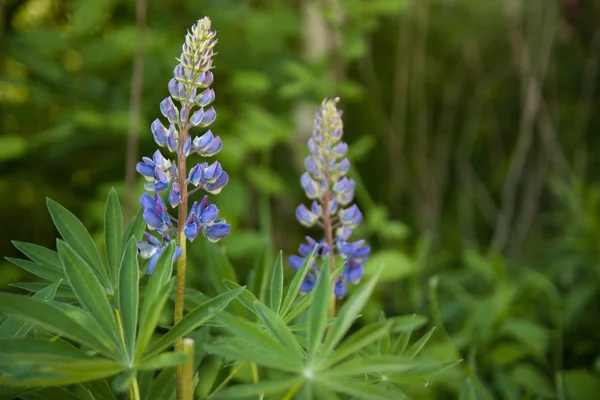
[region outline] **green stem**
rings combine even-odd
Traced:
[[[130,388],[131,399],[134,400],[141,400],[138,382],[137,379],[138,378],[134,378]]]
[[[296,393],[301,389],[302,385],[302,383],[298,383],[292,387],[284,397],[282,400],[291,400]]]
[[[331,200],[329,191],[326,191],[322,198],[323,204],[323,222],[327,245],[330,250],[329,254],[330,256],[330,268],[331,272],[335,272],[335,258],[333,244],[333,232],[330,211],[329,209]],[[335,318],[335,307],[336,299],[335,294],[333,289],[330,301],[329,318]],[[329,183],[329,177],[326,176],[325,178]],[[333,284],[335,290],[335,280]],[[327,163],[324,165],[328,165],[328,161]]]
[[[182,123],[180,130],[178,157],[178,183],[180,191],[180,199],[178,219],[177,238],[177,244],[181,250],[181,254],[177,262],[177,274],[176,295],[174,315],[174,325],[178,324],[183,319],[184,309],[185,281],[186,275],[186,239],[184,231],[187,215],[188,191],[186,181],[187,176],[186,157],[184,153],[183,148],[187,139],[189,128],[186,123]],[[177,400],[184,400],[183,393],[183,367],[180,365],[176,367],[176,396]],[[176,351],[183,352],[183,338],[179,338],[175,344]],[[190,107],[188,104],[184,107]]]
[[[193,396],[194,364],[194,340],[186,337],[183,341],[183,350],[187,357],[185,364],[183,365],[183,369],[182,396],[184,400],[193,400]]]

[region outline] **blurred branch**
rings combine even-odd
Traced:
[[[146,0],[137,0],[136,7],[136,18],[137,40],[133,63],[130,104],[130,115],[126,159],[126,179],[125,194],[124,215],[126,219],[130,218],[132,210],[132,200],[135,189],[135,180],[136,172],[135,165],[138,157],[139,127],[140,123],[141,105],[144,63],[145,41],[146,9]]]
[[[508,239],[514,212],[517,190],[532,142],[534,133],[534,124],[541,104],[541,91],[540,82],[543,82],[547,68],[554,31],[552,29],[552,37],[540,56],[540,76],[539,83],[534,72],[530,51],[525,41],[520,25],[520,17],[518,13],[519,2],[515,0],[507,0],[505,4],[507,17],[509,40],[515,62],[521,75],[522,96],[524,108],[521,118],[517,141],[507,174],[503,188],[500,212],[498,216],[490,249],[502,250],[505,246]],[[540,12],[532,14],[539,17]]]

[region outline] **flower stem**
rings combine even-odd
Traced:
[[[180,190],[180,199],[178,219],[177,236],[177,244],[181,250],[181,254],[177,262],[177,273],[176,296],[174,315],[174,325],[182,321],[184,310],[185,280],[186,276],[186,239],[184,231],[187,215],[188,191],[185,181],[187,177],[186,157],[183,150],[188,134],[188,126],[182,124],[180,131],[178,155],[178,182]],[[183,373],[183,367],[180,365],[176,367],[176,396],[177,400],[184,400],[183,394],[184,390]],[[179,338],[176,342],[175,347],[176,351],[183,351],[183,338]]]
[[[327,245],[330,250],[329,254],[330,256],[330,269],[332,273],[335,269],[335,258],[333,244],[333,233],[331,217],[330,212],[330,204],[331,200],[329,191],[326,191],[323,197],[323,218],[325,234]],[[330,301],[329,318],[333,318],[335,315],[335,307],[336,299],[334,291],[332,291],[331,299]],[[333,284],[335,288],[335,283],[333,283]]]

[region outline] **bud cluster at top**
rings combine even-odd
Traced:
[[[179,164],[193,153],[206,157],[215,156],[223,147],[222,141],[209,130],[197,137],[192,137],[189,131],[191,127],[209,127],[216,118],[216,112],[210,104],[215,100],[215,91],[209,86],[213,83],[212,63],[216,32],[210,29],[212,24],[207,17],[198,21],[186,35],[178,65],[174,68],[174,76],[168,84],[169,96],[160,103],[160,110],[168,123],[166,127],[158,118],[150,125],[155,142],[169,153],[174,153],[174,159],[166,158],[160,150],[156,151],[152,158],[145,157],[137,165],[136,170],[148,180],[144,188],[153,193],[153,197],[145,192],[140,199],[144,211],[143,215],[149,229],[158,232],[159,237],[146,233],[146,240],[138,243],[138,249],[143,258],[149,258],[150,262],[147,273],[151,273],[159,255],[164,251],[165,245],[178,235],[174,224],[175,218],[169,215],[166,204],[158,193],[168,189],[167,199],[172,208],[176,208],[181,202],[181,184],[194,187],[189,194],[200,189],[212,194],[217,194],[228,182],[228,176],[218,161],[199,163],[184,173],[185,181],[181,183]],[[196,202],[191,206],[183,231],[186,237],[191,241],[195,239],[199,233],[203,233],[209,240],[215,242],[227,235],[231,229],[225,220],[217,219],[218,213],[216,206],[208,204],[208,199],[205,195],[201,202]],[[175,257],[179,256],[180,251],[176,251]]]
[[[351,165],[346,155],[349,147],[342,140],[343,132],[342,111],[337,109],[336,104],[339,99],[323,100],[321,108],[317,111],[312,135],[308,142],[309,154],[305,160],[306,171],[301,177],[300,182],[308,198],[313,200],[309,208],[302,204],[296,209],[296,216],[299,222],[307,227],[319,226],[323,228],[325,234],[328,229],[333,230],[331,249],[325,237],[318,242],[307,236],[308,244],[302,244],[299,249],[300,256],[290,256],[290,265],[298,270],[315,246],[317,246],[317,258],[330,256],[332,251],[345,261],[345,269],[336,282],[334,290],[337,297],[343,297],[347,292],[347,282],[358,283],[364,274],[364,265],[370,253],[370,247],[366,245],[364,240],[348,242],[353,230],[362,220],[362,214],[356,204],[351,204],[354,198],[355,180],[345,177]],[[317,262],[313,260],[301,290],[306,293],[314,287],[318,273]]]

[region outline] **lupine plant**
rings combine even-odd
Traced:
[[[404,399],[412,386],[428,382],[430,376],[456,363],[425,359],[419,355],[434,329],[410,345],[411,333],[426,323],[426,318],[414,315],[356,322],[377,283],[377,275],[358,287],[344,302],[335,316],[335,299],[347,296],[347,283],[359,283],[370,248],[361,241],[348,241],[362,216],[357,206],[352,204],[355,182],[345,176],[351,164],[344,158],[348,146],[342,142],[341,112],[336,108],[336,100],[325,100],[317,114],[314,133],[308,144],[310,152],[301,184],[312,202],[310,209],[301,205],[295,212],[301,224],[323,228],[323,238],[318,242],[310,238],[290,260],[297,272],[287,287],[284,282],[283,256],[281,252],[270,274],[264,274],[265,295],[253,293],[221,271],[224,290],[213,298],[185,286],[186,269],[229,265],[223,253],[216,251],[206,257],[207,265],[187,265],[186,244],[202,236],[214,243],[231,233],[229,224],[219,218],[217,206],[209,204],[207,195],[188,206],[194,191],[218,194],[230,179],[218,161],[198,163],[188,170],[187,160],[193,153],[205,158],[217,155],[224,143],[209,130],[195,137],[191,128],[207,128],[215,119],[214,100],[212,64],[216,35],[208,18],[202,18],[188,32],[173,77],[167,86],[170,94],[159,106],[166,122],[156,119],[149,128],[160,149],[137,164],[137,171],[147,179],[139,213],[125,227],[117,194],[111,189],[106,200],[103,253],[79,219],[56,201],[48,199],[48,210],[60,235],[55,250],[24,242],[13,243],[28,259],[8,260],[41,279],[36,282],[16,283],[12,286],[33,294],[0,293],[0,399],[174,399],[212,398],[335,399],[341,398]],[[170,299],[174,300],[173,324],[160,323]],[[238,373],[244,369],[251,371],[250,383]]]

